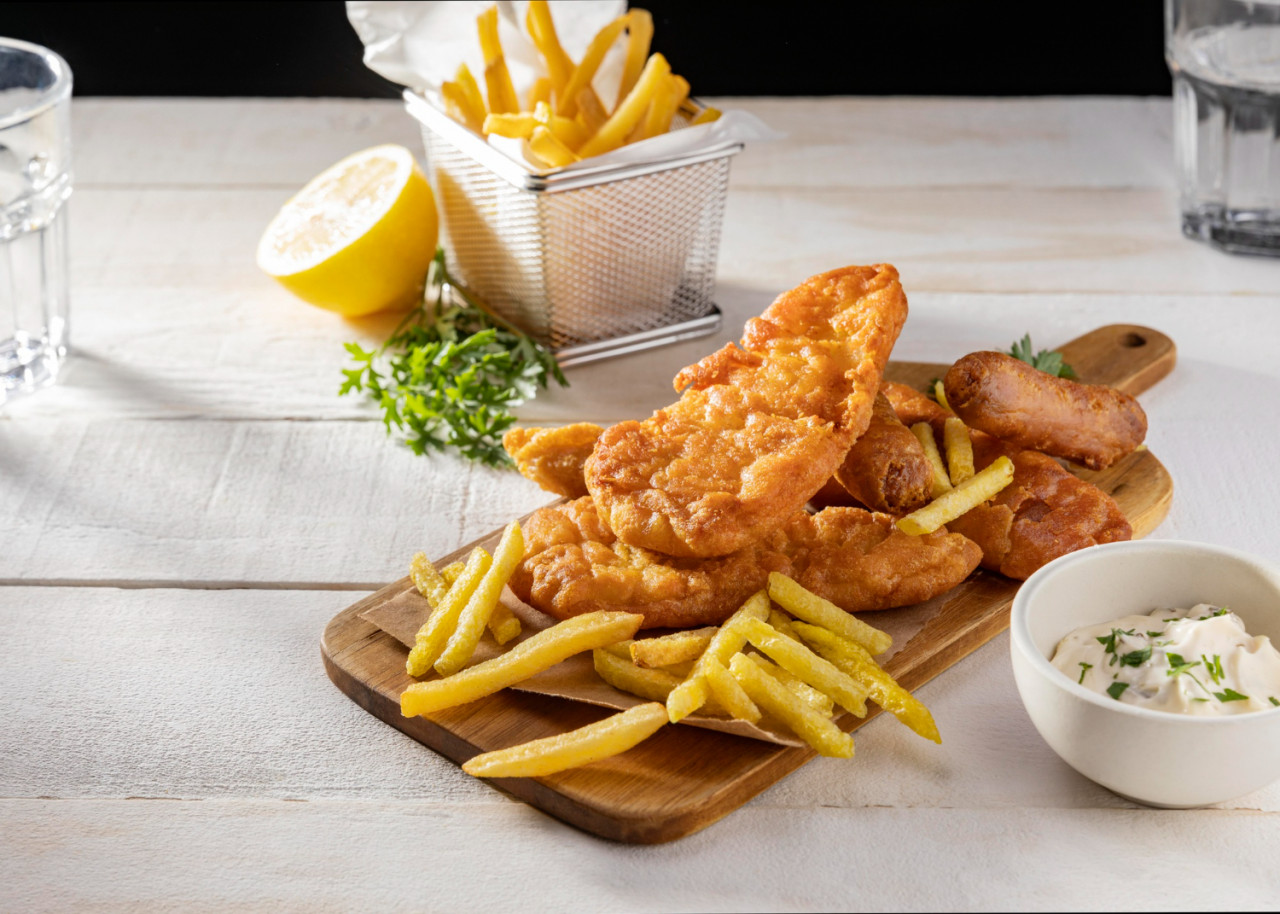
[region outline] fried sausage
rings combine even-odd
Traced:
[[[871,510],[897,515],[907,514],[929,502],[931,496],[932,468],[918,440],[896,415],[893,406],[884,393],[878,393],[873,403],[871,422],[863,435],[856,440],[842,464],[835,472],[835,478],[857,501]]]
[[[949,405],[966,424],[1019,447],[1060,457],[1095,470],[1102,469],[1134,450],[1144,439],[1147,428],[1146,415],[1135,399],[1110,387],[1083,384],[1051,375],[1003,353],[986,351],[969,354],[954,364],[944,377],[944,388]]]

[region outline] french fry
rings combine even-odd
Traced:
[[[450,676],[467,665],[486,627],[501,594],[516,566],[524,558],[524,541],[519,523],[512,521],[506,528],[494,552],[490,566],[460,613],[454,630],[444,650],[433,666],[443,676]]]
[[[476,17],[479,40],[485,63],[484,76],[488,98],[488,110],[492,113],[515,113],[519,111],[519,103],[503,53],[498,33],[498,7],[492,6]]]
[[[492,112],[486,116],[483,123],[482,131],[486,136],[492,134],[505,137],[519,139],[525,139],[531,136],[533,131],[540,124],[533,114],[527,112],[497,114]]]
[[[661,703],[655,702],[638,706],[569,732],[473,757],[462,766],[464,771],[476,777],[540,777],[608,758],[629,750],[667,724],[665,709]]]
[[[546,127],[540,125],[535,127],[528,141],[530,150],[535,156],[548,166],[557,168],[566,166],[580,160],[578,156],[562,142]]]
[[[721,111],[713,107],[708,106],[702,108],[690,122],[690,126],[696,126],[717,121],[722,115]]]
[[[489,618],[487,625],[497,644],[504,645],[521,634],[522,628],[520,620],[506,607],[499,602],[494,608]]]
[[[446,112],[453,118],[476,132],[483,132],[483,117],[477,117],[463,88],[455,82],[446,81],[441,84],[441,94],[445,104]]]
[[[460,88],[465,98],[470,114],[474,119],[482,124],[488,112],[483,96],[474,77],[465,62],[460,64],[455,74],[455,82]]]
[[[981,471],[920,509],[899,519],[896,523],[898,528],[909,535],[923,535],[934,531],[996,495],[1012,481],[1015,470],[1010,459],[1002,455]]]
[[[539,632],[497,657],[466,669],[450,677],[414,683],[405,689],[400,696],[402,714],[409,718],[477,700],[530,677],[573,655],[633,637],[645,618],[640,614],[598,611],[577,616]]]
[[[933,389],[935,400],[945,409],[950,412],[953,412],[950,407],[945,394],[943,379],[939,378],[934,382]]]
[[[547,77],[538,77],[530,88],[529,93],[527,107],[530,110],[534,109],[538,104],[549,104],[552,99],[552,85],[551,80]]]
[[[765,622],[754,619],[743,619],[736,623],[747,636],[749,642],[781,667],[810,685],[830,696],[842,707],[859,717],[864,717],[867,712],[865,701],[868,689],[825,659],[816,654],[802,643],[791,640],[780,634]]]
[[[949,417],[945,419],[944,432],[944,444],[950,481],[953,486],[957,486],[974,475],[974,460],[972,444],[969,431],[962,420],[957,417]]]
[[[535,46],[542,55],[547,68],[552,89],[553,96],[560,97],[573,74],[575,68],[572,60],[560,45],[546,0],[531,0],[528,5],[526,16],[526,27]]]
[[[757,724],[761,717],[761,712],[738,681],[723,664],[714,658],[709,658],[702,668],[702,674],[706,679],[711,695],[715,698],[719,706],[725,709],[731,717]]]
[[[589,87],[607,52],[620,35],[630,20],[630,14],[623,14],[602,28],[591,41],[567,83],[563,93],[556,97],[556,110],[559,115],[572,118],[576,113],[578,106],[578,94]]]
[[[794,640],[799,641],[799,637],[795,632],[791,625],[792,619],[784,613],[777,609],[771,608],[768,619],[769,625],[782,634]]]
[[[593,651],[593,664],[597,673],[605,682],[621,691],[654,701],[666,701],[671,691],[681,684],[681,679],[665,670],[641,668],[605,648],[598,648]]]
[[[882,653],[892,647],[892,639],[888,634],[865,623],[826,600],[812,593],[787,576],[774,572],[768,578],[768,595],[797,619],[821,626],[863,645],[873,655]]]
[[[687,661],[697,660],[707,648],[718,630],[717,626],[708,626],[703,628],[681,631],[658,637],[641,639],[633,641],[630,648],[631,659],[638,666],[648,668],[667,667]]]
[[[670,66],[660,53],[654,53],[650,57],[634,87],[621,104],[617,107],[609,118],[581,148],[578,153],[584,158],[605,153],[621,146],[627,136],[643,117],[653,97],[670,74]]]
[[[633,642],[633,639],[626,639],[606,646],[600,649],[631,663],[630,646]]]
[[[428,600],[434,610],[448,592],[449,585],[422,551],[412,557],[410,568],[410,577],[419,593]]]
[[[783,722],[821,755],[848,758],[854,755],[853,737],[842,731],[829,719],[821,715],[743,654],[736,654],[730,662],[730,670],[756,705],[764,711]]]
[[[769,596],[761,590],[746,601],[719,630],[696,663],[688,678],[668,696],[667,707],[671,722],[676,723],[705,704],[709,696],[709,688],[700,668],[707,658],[714,658],[723,665],[746,644],[746,640],[740,629],[730,627],[734,621],[748,618],[767,619],[769,608]]]
[[[581,125],[588,136],[593,135],[608,121],[608,113],[590,91],[579,92],[578,102],[579,108],[574,120]]]
[[[921,421],[912,425],[910,429],[920,443],[933,470],[931,497],[936,499],[952,489],[948,472],[937,447],[932,428],[928,422]]]
[[[690,88],[689,84],[683,77],[671,74],[653,98],[640,125],[640,139],[646,139],[666,133],[670,129],[673,118],[679,107],[688,96]]]
[[[811,643],[820,654],[868,688],[871,699],[919,735],[938,743],[941,739],[931,714],[921,702],[900,686],[875,662],[862,646],[841,637],[825,629],[803,623],[797,623],[796,628],[803,638]]]
[[[470,554],[462,572],[416,635],[415,642],[406,662],[406,670],[410,676],[424,676],[429,672],[453,633],[459,616],[474,591],[490,566],[492,557],[485,550],[477,546]]]
[[[536,122],[550,130],[555,137],[571,150],[577,149],[590,135],[588,130],[582,126],[575,120],[556,115],[550,105],[545,102],[540,102],[534,109],[533,116]]]
[[[620,105],[637,81],[649,54],[654,29],[652,15],[645,9],[631,9],[629,13],[627,51],[615,106]]]
[[[460,561],[456,561],[447,565],[440,569],[440,573],[449,586],[452,586],[460,576],[465,567],[465,563]]]
[[[835,712],[835,703],[830,696],[814,688],[789,672],[778,666],[761,654],[752,653],[747,655],[750,660],[754,662],[789,689],[799,698],[804,701],[825,717],[831,718]]]

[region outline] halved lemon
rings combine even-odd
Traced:
[[[354,153],[320,174],[284,205],[265,230],[257,249],[257,265],[304,301],[346,316],[358,316],[390,308],[408,307],[420,298],[429,265],[436,249],[439,228],[432,190],[409,150],[399,145],[382,145]]]

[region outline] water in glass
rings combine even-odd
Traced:
[[[1232,252],[1280,256],[1280,6],[1273,4],[1186,0],[1169,0],[1168,62],[1174,78],[1175,149],[1184,233]]]

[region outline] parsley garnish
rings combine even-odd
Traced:
[[[1212,694],[1222,702],[1226,702],[1248,700],[1248,696],[1244,695],[1228,688],[1221,692],[1215,692]]]
[[[1008,354],[1031,365],[1035,368],[1057,377],[1075,378],[1076,374],[1070,365],[1064,362],[1061,352],[1046,350],[1041,350],[1033,355],[1033,349],[1030,335],[1026,334],[1021,340],[1012,344]]]
[[[1225,608],[1217,608],[1208,614],[1198,617],[1196,621],[1200,621],[1223,616],[1228,614],[1229,610]]]
[[[1220,655],[1215,654],[1211,660],[1205,655],[1200,655],[1205,667],[1214,684],[1220,684],[1225,675],[1221,663]]]
[[[1093,668],[1093,665],[1085,662],[1078,662],[1081,669],[1080,678],[1079,676],[1078,684],[1082,684],[1084,676],[1089,669]]]
[[[1273,696],[1269,698],[1271,703],[1275,706],[1280,706],[1280,700]]]
[[[1153,649],[1149,646],[1142,649],[1130,652],[1123,655],[1119,656],[1119,665],[1136,667],[1150,659]]]
[[[1182,656],[1176,653],[1167,653],[1166,656],[1171,666],[1170,670],[1165,675],[1169,677],[1174,677],[1185,674],[1203,690],[1207,693],[1212,694],[1198,679],[1190,670],[1201,665],[1201,661],[1186,662]]]
[[[1095,639],[1103,645],[1105,653],[1112,655],[1108,665],[1114,665],[1119,658],[1116,654],[1117,639],[1122,635],[1127,635],[1132,636],[1136,632],[1132,630],[1123,630],[1112,628],[1109,636],[1099,636]]]
[[[369,352],[356,343],[344,344],[356,367],[342,370],[345,378],[338,395],[361,392],[380,407],[388,435],[393,428],[404,433],[404,443],[417,455],[453,448],[466,457],[494,467],[511,464],[501,444],[502,434],[516,422],[510,410],[531,398],[553,378],[563,386],[568,386],[552,352],[488,309],[453,280],[446,268],[444,252],[440,247],[429,270],[424,301],[406,317],[382,346]]]
[[[1119,682],[1118,681],[1112,683],[1106,690],[1109,696],[1118,701],[1123,692],[1129,687],[1129,683]]]

